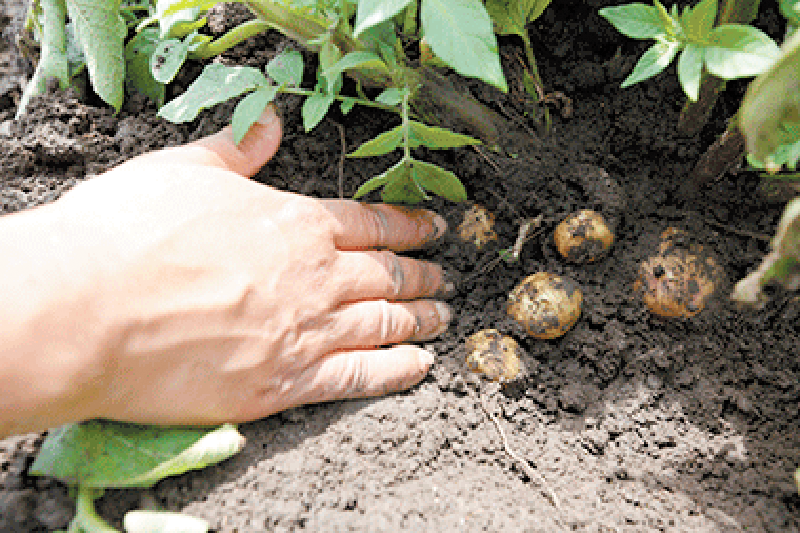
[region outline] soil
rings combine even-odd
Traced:
[[[756,174],[735,168],[690,200],[681,199],[681,185],[704,151],[724,129],[746,85],[731,83],[707,127],[695,138],[679,138],[674,131],[683,98],[674,70],[623,91],[618,86],[646,46],[623,38],[595,14],[600,3],[569,1],[552,5],[530,30],[546,92],[553,96],[549,135],[536,133],[542,112],[520,88],[520,42],[503,39],[501,48],[511,90],[506,96],[475,83],[468,85],[477,98],[533,134],[510,155],[473,148],[418,154],[458,174],[468,189],[470,200],[494,212],[498,238],[480,249],[449,236],[436,248],[417,254],[461,273],[460,294],[451,302],[458,313],[448,333],[428,346],[438,357],[427,379],[408,392],[377,399],[308,406],[240,426],[248,445],[226,463],[163,481],[151,490],[108,490],[97,508],[117,526],[127,509],[158,506],[204,517],[216,531],[696,531],[800,531],[800,499],[792,477],[799,462],[800,364],[797,359],[799,298],[776,290],[767,308],[756,313],[736,309],[727,298],[733,283],[754,267],[767,249],[783,204],[764,194]],[[219,129],[230,120],[232,105],[219,106],[187,125],[173,125],[155,117],[154,105],[134,96],[116,116],[95,100],[57,91],[37,99],[28,116],[12,122],[19,84],[0,84],[0,207],[6,213],[54,200],[68,187],[138,153],[188,141]],[[318,197],[351,196],[363,181],[394,163],[390,158],[355,161],[341,157],[397,119],[384,113],[358,107],[345,116],[335,111],[308,135],[301,130],[299,100],[281,99],[286,134],[280,152],[256,178],[265,184]],[[659,235],[669,227],[685,230],[691,245],[713,256],[719,268],[715,298],[693,319],[662,319],[648,312],[634,286],[640,264],[658,250]],[[0,441],[0,531],[41,531],[67,527],[74,507],[66,486],[26,474],[43,435],[27,435]],[[584,294],[582,317],[565,336],[552,340],[530,339],[506,317],[507,293],[525,276],[542,270],[576,280]],[[566,215],[584,207],[601,211],[615,226],[616,241],[609,256],[594,264],[566,263],[553,248],[552,230]],[[523,350],[524,375],[501,385],[471,375],[464,363],[464,339],[486,327],[514,336]],[[279,50],[293,45],[272,32],[228,52],[224,61],[262,66]],[[541,215],[541,222],[515,263],[497,262],[498,251],[515,245],[521,221]],[[436,199],[428,204],[456,227],[469,207]],[[768,6],[757,24],[776,36],[780,20]],[[176,95],[197,73],[200,66],[190,66],[171,90]],[[19,60],[0,60],[4,75],[16,75]],[[220,30],[236,16],[223,11],[213,20]],[[19,20],[12,11],[5,33]]]

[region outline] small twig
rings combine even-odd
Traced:
[[[344,127],[340,124],[336,122],[334,122],[339,131],[342,150],[338,165],[338,185],[339,199],[344,198],[343,182],[344,180],[344,165],[346,154],[346,143]]]
[[[534,237],[541,233],[541,223],[543,219],[543,214],[534,218],[523,220],[520,226],[516,240],[513,246],[509,249],[501,250],[498,256],[489,262],[477,272],[465,279],[464,282],[468,282],[478,277],[495,268],[501,261],[512,262],[518,261],[522,251],[524,244]]]
[[[730,233],[741,236],[756,239],[765,242],[769,243],[773,239],[766,235],[739,229],[726,225],[720,223],[709,219],[703,219],[706,223]]]
[[[501,170],[497,163],[495,162],[484,153],[479,146],[473,145],[472,144],[472,148],[499,174],[501,173]]]
[[[539,473],[532,468],[526,459],[517,453],[510,445],[499,420],[488,408],[485,403],[483,396],[478,392],[475,396],[486,416],[491,420],[500,436],[504,451],[520,466],[527,477],[534,483],[537,476],[540,480],[539,487],[543,495],[548,498],[556,509],[561,510],[560,502],[554,491],[547,486],[547,480],[543,474]]]

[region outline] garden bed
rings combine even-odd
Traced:
[[[478,98],[532,134],[513,139],[515,154],[503,155],[479,148],[426,153],[426,159],[454,172],[465,183],[470,199],[495,213],[498,238],[481,250],[448,237],[437,247],[418,255],[461,272],[460,293],[452,302],[457,314],[448,333],[428,346],[438,357],[428,377],[411,391],[383,398],[303,407],[240,427],[248,442],[243,451],[223,464],[162,481],[153,490],[114,490],[99,501],[98,511],[117,525],[128,509],[159,506],[207,518],[215,531],[577,531],[797,531],[800,526],[800,500],[792,477],[800,461],[800,364],[798,360],[800,299],[780,292],[758,313],[738,311],[727,299],[733,284],[759,263],[782,210],[782,202],[762,187],[756,174],[735,169],[688,201],[681,196],[682,181],[734,112],[745,84],[731,84],[709,124],[697,138],[679,138],[674,131],[683,97],[673,71],[623,91],[619,86],[643,48],[623,37],[596,14],[600,6],[571,1],[550,7],[530,30],[546,92],[559,95],[549,136],[535,134],[537,109],[517,83],[521,52],[515,40],[502,41],[502,56],[511,91],[505,95],[476,83],[468,84]],[[74,183],[144,151],[183,143],[218,130],[229,122],[233,105],[218,106],[187,125],[173,125],[155,117],[156,108],[142,98],[130,98],[119,114],[78,101],[74,95],[55,92],[35,100],[28,116],[11,124],[18,89],[0,84],[0,185],[0,209],[10,212],[53,200]],[[357,107],[347,115],[332,113],[310,135],[303,132],[298,98],[279,98],[285,133],[281,150],[255,179],[272,186],[317,197],[351,197],[361,183],[394,163],[391,157],[354,160],[342,158],[396,118],[377,110]],[[668,226],[688,231],[691,240],[712,254],[722,270],[715,299],[696,318],[665,320],[648,313],[633,287],[639,264],[657,251],[660,235]],[[74,504],[60,483],[26,475],[42,436],[32,435],[0,441],[0,531],[49,530],[66,527]],[[565,275],[580,283],[584,296],[583,314],[575,327],[562,338],[543,342],[519,335],[505,314],[506,295],[520,279],[539,270]],[[596,208],[616,223],[616,241],[609,257],[590,265],[567,264],[554,249],[551,230],[568,214],[580,208]],[[513,334],[524,349],[525,376],[504,386],[478,381],[464,366],[463,340],[484,327]],[[230,50],[224,61],[261,67],[278,51],[293,44],[271,33]],[[495,262],[499,250],[513,246],[522,220],[542,215],[541,231],[524,245],[518,263]],[[428,204],[456,228],[468,206],[436,200]],[[196,65],[185,70],[171,91],[176,94],[200,71]],[[1,77],[14,75],[15,61],[0,60]],[[774,19],[764,15],[758,24],[768,29]]]

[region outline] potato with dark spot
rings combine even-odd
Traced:
[[[603,217],[597,212],[590,210],[582,210],[567,216],[556,228],[554,234],[555,245],[561,255],[568,261],[574,263],[590,263],[602,258],[609,252],[614,240],[614,236]]]
[[[553,339],[561,336],[574,326],[581,314],[582,293],[577,283],[567,278],[544,272],[539,272],[524,279],[509,295],[508,314],[518,322],[530,336],[540,339]]]
[[[702,311],[714,292],[718,268],[715,261],[704,253],[702,246],[692,245],[683,248],[684,233],[679,231],[662,234],[660,253],[648,259],[640,266],[638,278],[634,285],[634,290],[641,291],[644,303],[652,313],[667,318],[690,318]]]
[[[520,359],[520,347],[513,338],[501,334],[495,329],[480,330],[468,338],[466,342],[467,355],[466,360],[467,367],[473,372],[480,374],[492,381],[506,382],[516,379],[522,372],[523,365]]]

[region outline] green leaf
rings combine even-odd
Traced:
[[[416,183],[424,189],[454,202],[462,202],[467,200],[467,194],[463,185],[456,175],[435,165],[423,161],[413,160],[412,167]]]
[[[179,123],[192,121],[196,118],[200,111],[223,102],[259,87],[265,87],[271,85],[266,77],[256,68],[240,66],[234,67],[227,66],[217,63],[208,64],[201,74],[184,93],[164,106],[159,110],[158,115],[172,122]]]
[[[342,101],[340,105],[340,110],[344,116],[345,115],[348,114],[353,108],[356,104],[358,102],[354,99],[349,98]]]
[[[154,28],[147,28],[134,36],[125,47],[126,67],[126,85],[128,92],[139,92],[153,100],[159,107],[163,105],[165,97],[165,86],[161,83],[157,82],[152,75],[150,64],[150,57],[154,51],[158,42],[158,30]]]
[[[274,100],[278,90],[277,86],[269,86],[260,88],[246,96],[237,104],[232,117],[232,127],[235,144],[239,144],[252,125],[257,121],[264,111],[268,104]]]
[[[655,76],[663,71],[672,61],[680,48],[680,44],[676,42],[657,42],[646,51],[641,57],[628,77],[622,82],[621,87],[625,88]]]
[[[190,9],[196,9],[201,11],[205,11],[220,3],[226,2],[235,3],[241,3],[243,0],[172,0],[163,12],[163,16],[169,16],[174,14],[181,10]]]
[[[206,533],[210,527],[207,521],[199,518],[176,512],[162,511],[132,510],[125,514],[123,520],[123,527],[127,533]]]
[[[333,94],[338,94],[342,84],[341,72],[330,81],[325,77],[324,72],[335,64],[341,59],[342,55],[340,50],[330,39],[326,39],[322,44],[318,53],[319,65],[317,73],[318,79],[324,87],[330,86],[334,88]]]
[[[667,33],[668,28],[660,16],[658,10],[654,7],[639,3],[633,3],[621,6],[602,8],[598,13],[615,27],[619,32],[628,37],[636,39],[654,39],[657,35]]]
[[[494,32],[500,35],[516,35],[528,39],[526,25],[530,22],[536,20],[542,13],[546,7],[550,4],[551,0],[486,0],[485,5],[487,11],[494,24]]]
[[[679,56],[677,67],[678,78],[685,93],[691,101],[697,101],[699,93],[699,88],[702,74],[703,56],[703,49],[696,45],[688,43]]]
[[[68,75],[70,79],[75,76],[86,68],[86,60],[80,44],[77,39],[75,25],[71,22],[66,24],[66,55],[68,66]],[[126,77],[127,75],[127,54],[126,56]],[[54,77],[61,79],[61,74]]]
[[[359,0],[357,8],[354,30],[354,37],[358,38],[361,33],[368,28],[379,24],[392,18],[405,8],[411,0]]]
[[[324,117],[335,100],[335,96],[321,93],[317,93],[307,98],[304,102],[302,108],[302,115],[305,132],[308,132],[315,128]]]
[[[352,198],[358,199],[381,187],[387,183],[388,179],[385,174],[375,176],[360,186]]]
[[[376,137],[364,143],[356,150],[348,155],[348,157],[369,157],[385,155],[393,151],[401,146],[403,142],[403,131],[402,124],[390,130],[382,133]]]
[[[386,105],[399,105],[403,100],[408,91],[405,89],[392,88],[388,88],[379,94],[375,99],[375,101]]]
[[[381,197],[383,202],[391,204],[414,204],[431,199],[413,178],[411,170],[410,162],[403,164],[402,171],[402,175],[395,179],[388,182],[384,187],[381,193]]]
[[[279,85],[294,87],[299,86],[302,81],[304,66],[302,54],[298,51],[286,51],[276,56],[267,64],[266,69],[267,74]]]
[[[353,197],[357,199],[385,185],[407,179],[410,179],[410,172],[405,160],[402,160],[379,175],[375,176],[360,186]]]
[[[704,51],[704,58],[707,69],[714,75],[727,80],[744,77],[755,76],[767,70],[779,57],[780,51],[776,43],[768,36],[759,30],[751,26],[735,24],[727,24],[715,28],[711,33],[709,44]]]
[[[690,42],[697,43],[704,43],[708,37],[713,27],[717,14],[718,5],[716,0],[701,0],[695,7],[690,9],[685,17],[685,24],[684,30]]]
[[[493,31],[492,22],[481,0],[461,0],[457,2],[445,0],[422,0],[421,19],[425,38],[436,55],[457,72],[464,76],[478,78],[506,93],[507,87],[500,62],[497,42]]]
[[[481,144],[481,141],[470,136],[459,134],[443,128],[429,126],[415,121],[410,121],[410,144],[412,149],[421,146],[434,149],[440,149],[453,148]]]
[[[184,63],[187,57],[189,49],[189,45],[177,39],[169,39],[160,42],[151,56],[150,61],[150,67],[153,78],[157,81],[163,84],[167,84],[171,82],[177,74]]]
[[[54,477],[68,484],[96,488],[149,487],[164,478],[217,463],[237,453],[244,446],[244,439],[233,425],[226,424],[216,429],[200,428],[172,428],[140,425],[103,420],[92,420],[87,422],[62,426],[49,434],[30,471],[33,475]]]
[[[800,76],[796,73],[800,62],[800,33],[796,33],[784,44],[782,57],[765,72],[750,84],[743,100],[738,116],[741,129],[746,138],[747,150],[758,159],[764,161],[781,145],[787,142],[784,132],[785,128],[783,124],[800,122]]]
[[[66,0],[67,10],[72,21],[75,25],[77,37],[85,56],[91,82],[95,91],[106,103],[119,110],[124,99],[125,65],[124,40],[127,35],[127,27],[120,14],[120,0]]]
[[[322,73],[328,82],[328,92],[333,92],[333,86],[334,80],[344,72],[351,69],[374,69],[384,71],[388,73],[388,68],[377,54],[370,52],[361,51],[359,52],[351,52],[347,54]]]
[[[779,0],[779,5],[781,13],[787,20],[789,24],[795,27],[800,26],[800,1],[796,0]]]
[[[201,6],[195,5],[183,8],[175,8],[180,0],[156,0],[156,17],[159,23],[161,39],[180,38],[205,25],[205,19],[197,20],[206,9]]]

